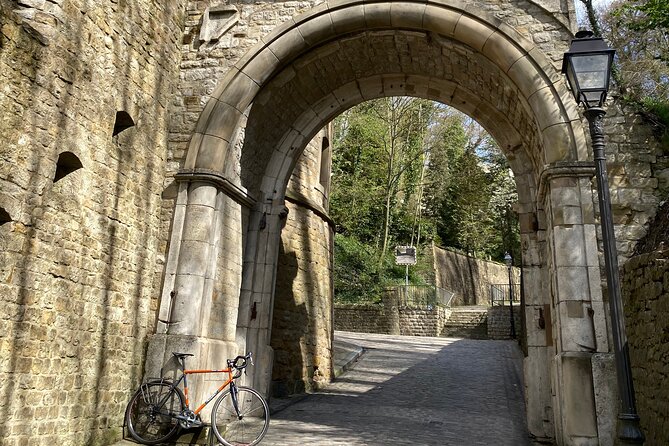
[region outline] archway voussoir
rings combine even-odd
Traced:
[[[218,103],[216,97],[212,96],[207,102],[205,106],[198,119],[195,129],[195,133],[206,133],[207,126],[211,116],[211,114],[214,108]]]
[[[560,72],[558,67],[549,59],[546,56],[540,48],[534,46],[528,53],[529,57],[548,78],[548,82],[555,83],[563,80],[563,76]]]
[[[224,167],[224,163],[229,145],[228,141],[218,137],[210,135],[203,135],[202,140],[199,146],[197,157],[194,164],[194,168],[199,168],[217,171],[223,171]]]
[[[454,96],[458,85],[450,81],[439,79],[431,78],[427,85],[427,91],[426,93],[428,98],[442,102],[448,105]]]
[[[298,54],[309,46],[300,32],[296,29],[292,29],[285,33],[284,33],[268,42],[267,47],[281,63],[285,63],[291,60],[297,54]]]
[[[332,9],[330,12],[334,32],[341,35],[365,29],[365,23],[364,6],[361,4],[352,6],[343,9]]]
[[[418,3],[414,2],[410,3],[397,1],[391,3],[391,25],[394,27],[412,29],[420,29],[423,25],[423,20],[426,3]]]
[[[195,132],[192,136],[189,142],[187,153],[183,168],[186,169],[194,169],[200,146],[204,135],[201,133]],[[214,101],[213,99],[209,101]]]
[[[493,34],[494,30],[489,25],[478,20],[473,19],[464,15],[460,17],[454,32],[454,37],[461,42],[478,51],[482,51],[487,39]]]
[[[311,46],[316,45],[329,38],[334,35],[332,18],[328,12],[314,17],[310,20],[299,24],[297,27],[305,42]]]
[[[328,120],[328,118],[334,114],[337,114],[339,107],[338,99],[334,94],[330,93],[320,99],[312,105],[312,110],[320,117],[322,121]]]
[[[576,157],[574,142],[572,138],[571,123],[562,123],[551,126],[545,129],[541,130],[542,140],[544,149],[543,152],[544,158],[543,163],[550,164],[560,161],[574,161]]]
[[[578,105],[575,100],[571,92],[568,88],[565,79],[561,78],[558,82],[554,83],[553,86],[560,100],[564,107],[564,111],[566,118],[571,121],[580,120],[580,115]]]
[[[229,140],[243,113],[241,112],[231,105],[221,102],[217,102],[212,111],[206,128],[205,134],[218,137],[224,139]]]
[[[293,127],[299,129],[310,128],[317,124],[317,123],[321,122],[321,119],[315,111],[311,109],[307,109],[297,118],[293,124]]]
[[[524,53],[501,33],[496,31],[487,39],[482,49],[482,53],[490,60],[498,66],[505,74],[514,64],[514,63],[523,57]]]
[[[543,71],[539,69],[527,55],[524,55],[511,66],[507,72],[507,74],[521,92],[528,96],[549,85],[548,80],[542,75]]]
[[[423,28],[430,31],[446,36],[453,36],[458,22],[462,15],[462,13],[441,7],[434,6],[432,1],[431,3],[427,5],[423,15]]]
[[[238,73],[238,75],[233,78],[219,98],[219,102],[227,104],[233,107],[242,113],[253,100],[259,91],[261,87],[244,73]]]
[[[357,80],[357,83],[364,99],[369,100],[377,98],[381,96],[383,91],[383,83],[380,76],[374,76]]]
[[[577,160],[582,161],[588,161],[590,158],[590,151],[581,119],[579,118],[570,121],[573,131],[574,143],[576,148]]]
[[[524,51],[528,53],[536,48],[536,45],[529,39],[525,38],[512,27],[503,22],[499,24],[498,23],[497,28],[499,33],[505,36],[506,39],[521,47]]]
[[[240,71],[259,85],[263,85],[272,75],[274,71],[280,64],[280,62],[271,50],[265,48],[256,54],[247,64],[242,67],[238,67]]]
[[[478,106],[481,101],[480,97],[458,86],[455,90],[451,98],[450,105],[454,107],[464,113],[470,115],[474,113]]]
[[[390,3],[364,3],[364,14],[366,26],[371,29],[380,28],[387,28],[391,26],[391,16]]]
[[[538,90],[528,97],[528,103],[529,103],[540,129],[544,129],[561,123],[570,122],[566,114],[552,85]]]
[[[351,82],[333,91],[333,95],[334,95],[340,107],[350,108],[355,105],[364,101],[364,98],[359,88],[357,83]]]
[[[406,83],[406,75],[402,74],[396,74],[391,75],[382,75],[383,91],[384,95],[389,96],[396,96],[404,94]]]

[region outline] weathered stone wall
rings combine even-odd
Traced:
[[[651,127],[640,114],[636,113],[633,106],[623,104],[617,97],[607,103],[604,132],[606,145],[607,167],[611,192],[612,207],[619,259],[621,265],[633,255],[634,247],[647,233],[649,221],[655,216],[659,203],[669,195],[669,157],[663,153]],[[596,215],[600,211],[595,203]]]
[[[669,444],[669,371],[669,251],[656,251],[633,257],[622,267],[622,289],[625,313],[627,334],[638,409],[647,445],[660,445]]]
[[[400,308],[395,307],[389,308],[383,305],[356,305],[336,304],[334,310],[334,324],[336,330],[370,333],[393,334],[394,318],[399,319],[399,333],[395,334],[411,336],[440,336],[443,328],[443,324],[450,314],[450,310],[439,307],[430,310],[424,309]],[[394,316],[392,312],[398,313]]]
[[[311,141],[302,156],[288,186],[288,215],[286,225],[282,232],[282,245],[279,256],[274,303],[271,346],[274,350],[273,395],[279,396],[313,390],[332,379],[332,348],[333,326],[332,317],[333,286],[331,274],[333,255],[333,232],[322,205],[327,203],[327,191],[320,182],[321,163],[325,163],[329,177],[329,159],[322,156],[330,138],[329,127]]]
[[[399,310],[399,318],[400,334],[408,336],[423,336],[436,337],[440,336],[443,328],[443,324],[449,315],[449,310],[441,307],[437,307],[431,310],[423,309],[417,309],[403,308]]]
[[[165,235],[160,232],[160,214],[167,148],[166,141],[169,108],[178,79],[179,54],[176,50],[184,18],[180,1],[19,1],[0,0],[0,142],[0,206],[6,216],[0,225],[0,292],[3,308],[0,320],[0,435],[3,445],[46,444],[81,445],[107,444],[120,437],[123,413],[128,397],[141,378],[146,335],[154,329]],[[113,137],[117,111],[127,111],[136,125]],[[70,163],[57,165],[61,153],[70,151]],[[78,160],[83,167],[61,178]]]
[[[487,327],[488,339],[495,340],[509,339],[511,336],[510,313],[508,305],[506,306],[494,306],[487,309]],[[517,338],[523,338],[522,329],[520,317],[521,313],[521,309],[519,305],[514,305],[514,320],[516,335]]]
[[[437,287],[446,289],[455,293],[451,304],[455,306],[462,305],[488,305],[490,301],[490,284],[508,284],[509,280],[507,267],[502,264],[473,258],[454,251],[435,246],[433,246],[436,283]],[[514,267],[514,282],[518,282],[518,270]]]
[[[358,332],[387,334],[391,332],[389,319],[382,305],[356,305],[336,304],[334,308],[334,326],[335,330]]]

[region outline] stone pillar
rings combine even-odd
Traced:
[[[158,326],[155,334],[149,340],[145,373],[147,377],[159,376],[161,371],[171,373],[175,371],[178,364],[172,359],[172,352],[187,352],[196,355],[187,362],[190,368],[221,368],[225,366],[225,359],[237,355],[234,329],[236,325],[237,310],[220,314],[218,318],[228,318],[221,325],[234,328],[226,332],[218,331],[214,337],[209,333],[208,324],[215,287],[223,229],[225,211],[230,199],[213,183],[202,181],[195,181],[188,183],[181,183],[173,220],[173,231],[167,262]],[[194,399],[199,401],[212,390],[200,380],[196,380]],[[236,305],[237,295],[228,299],[230,304]]]
[[[602,389],[609,381],[595,371],[605,369],[606,355],[611,356],[608,345],[607,308],[602,300],[599,263],[591,180],[591,168],[583,163],[575,166],[553,168],[545,179],[546,194],[545,198],[549,248],[548,266],[550,274],[551,313],[554,345],[553,368],[552,372],[556,429],[558,444],[569,445],[612,445],[614,429],[610,430],[608,415],[609,391]],[[599,396],[594,393],[597,385]]]
[[[551,360],[554,349],[550,310],[549,277],[545,265],[546,259],[545,220],[543,211],[538,211],[530,204],[520,205],[519,214],[522,250],[522,265],[524,305],[522,309],[525,313],[523,330],[526,337],[526,355],[524,361],[524,375],[526,408],[529,432],[538,439],[550,441],[554,438],[555,433],[551,387]]]
[[[253,353],[255,365],[247,371],[246,383],[267,396],[269,395],[271,382],[273,362],[273,350],[270,345],[274,290],[281,231],[287,215],[287,210],[284,203],[259,205],[252,213],[250,220],[244,262],[237,329],[237,342],[239,346]]]

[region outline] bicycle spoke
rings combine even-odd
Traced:
[[[225,445],[253,445],[258,443],[266,432],[269,422],[269,416],[266,404],[259,394],[251,389],[239,387],[238,402],[239,416],[236,411],[229,391],[222,395],[216,403],[212,417],[212,423],[216,436]]]

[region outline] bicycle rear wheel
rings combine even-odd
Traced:
[[[217,400],[212,411],[212,428],[217,439],[225,446],[254,445],[258,444],[267,432],[269,425],[269,409],[267,403],[261,395],[253,389],[245,387],[237,387],[237,398],[239,413],[235,410],[232,399],[231,389],[226,390]]]
[[[172,388],[170,384],[165,382],[150,382],[141,385],[130,401],[126,410],[126,424],[130,434],[134,439],[143,444],[154,445],[164,442],[176,434],[180,427],[179,422],[174,416],[180,414],[184,407],[184,396],[178,388]]]

